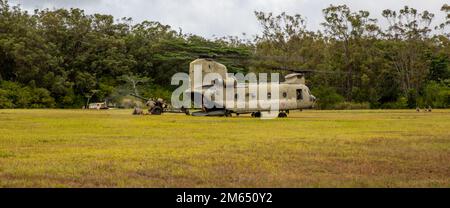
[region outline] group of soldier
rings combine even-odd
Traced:
[[[423,109],[425,110],[423,111],[428,112],[432,112],[432,110],[431,106],[429,106]],[[420,112],[421,111],[420,107],[417,107],[416,110],[416,112]]]

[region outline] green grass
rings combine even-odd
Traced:
[[[246,117],[193,117],[177,114],[168,114],[161,116],[132,116],[130,110],[89,111],[77,110],[0,110],[0,187],[450,187],[450,110],[435,110],[431,113],[418,113],[412,110],[316,111],[293,112],[287,119],[262,120]]]

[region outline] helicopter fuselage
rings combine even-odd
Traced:
[[[315,97],[310,92],[308,87],[303,84],[280,83],[277,87],[277,93],[270,87],[271,83],[266,84],[244,84],[235,86],[231,91],[226,88],[217,88],[213,86],[209,86],[209,88],[204,88],[185,92],[191,94],[191,97],[194,102],[194,106],[200,106],[205,111],[211,111],[224,109],[230,112],[242,114],[277,110],[278,111],[298,110],[312,108],[315,102]],[[255,89],[265,88],[264,93]],[[201,97],[201,99],[194,100],[194,96]],[[231,92],[233,93],[231,95],[227,94]]]
[[[261,112],[280,112],[281,117],[285,117],[290,110],[299,110],[311,108],[314,106],[316,99],[305,84],[304,74],[296,73],[289,74],[285,76],[285,81],[281,83],[277,81],[269,82],[265,82],[250,80],[246,75],[243,80],[232,74],[228,73],[227,69],[224,65],[210,59],[197,59],[190,63],[189,74],[189,89],[183,92],[193,101],[194,106],[182,106],[186,108],[202,109],[203,113],[216,112],[209,114],[200,114],[203,115],[218,115],[222,114],[229,115],[232,113],[240,114],[249,113],[261,115]]]

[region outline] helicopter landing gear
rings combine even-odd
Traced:
[[[280,112],[278,115],[279,118],[283,118],[287,117],[287,114],[284,112]]]
[[[232,113],[230,111],[226,111],[225,113],[225,117],[232,117]]]
[[[181,112],[185,113],[185,115],[190,115],[189,109],[184,108],[184,106],[181,107]]]
[[[261,116],[261,112],[253,112],[251,115],[251,117],[260,118]]]

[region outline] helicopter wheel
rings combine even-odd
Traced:
[[[181,112],[185,113],[185,115],[190,115],[189,109],[184,108],[184,106],[181,107]]]
[[[252,112],[252,117],[259,118],[261,117],[261,112],[254,112],[253,114]]]
[[[232,117],[232,113],[228,111],[226,111],[225,116],[228,117]]]
[[[287,117],[287,114],[284,112],[280,112],[278,115],[279,118],[283,118]]]

